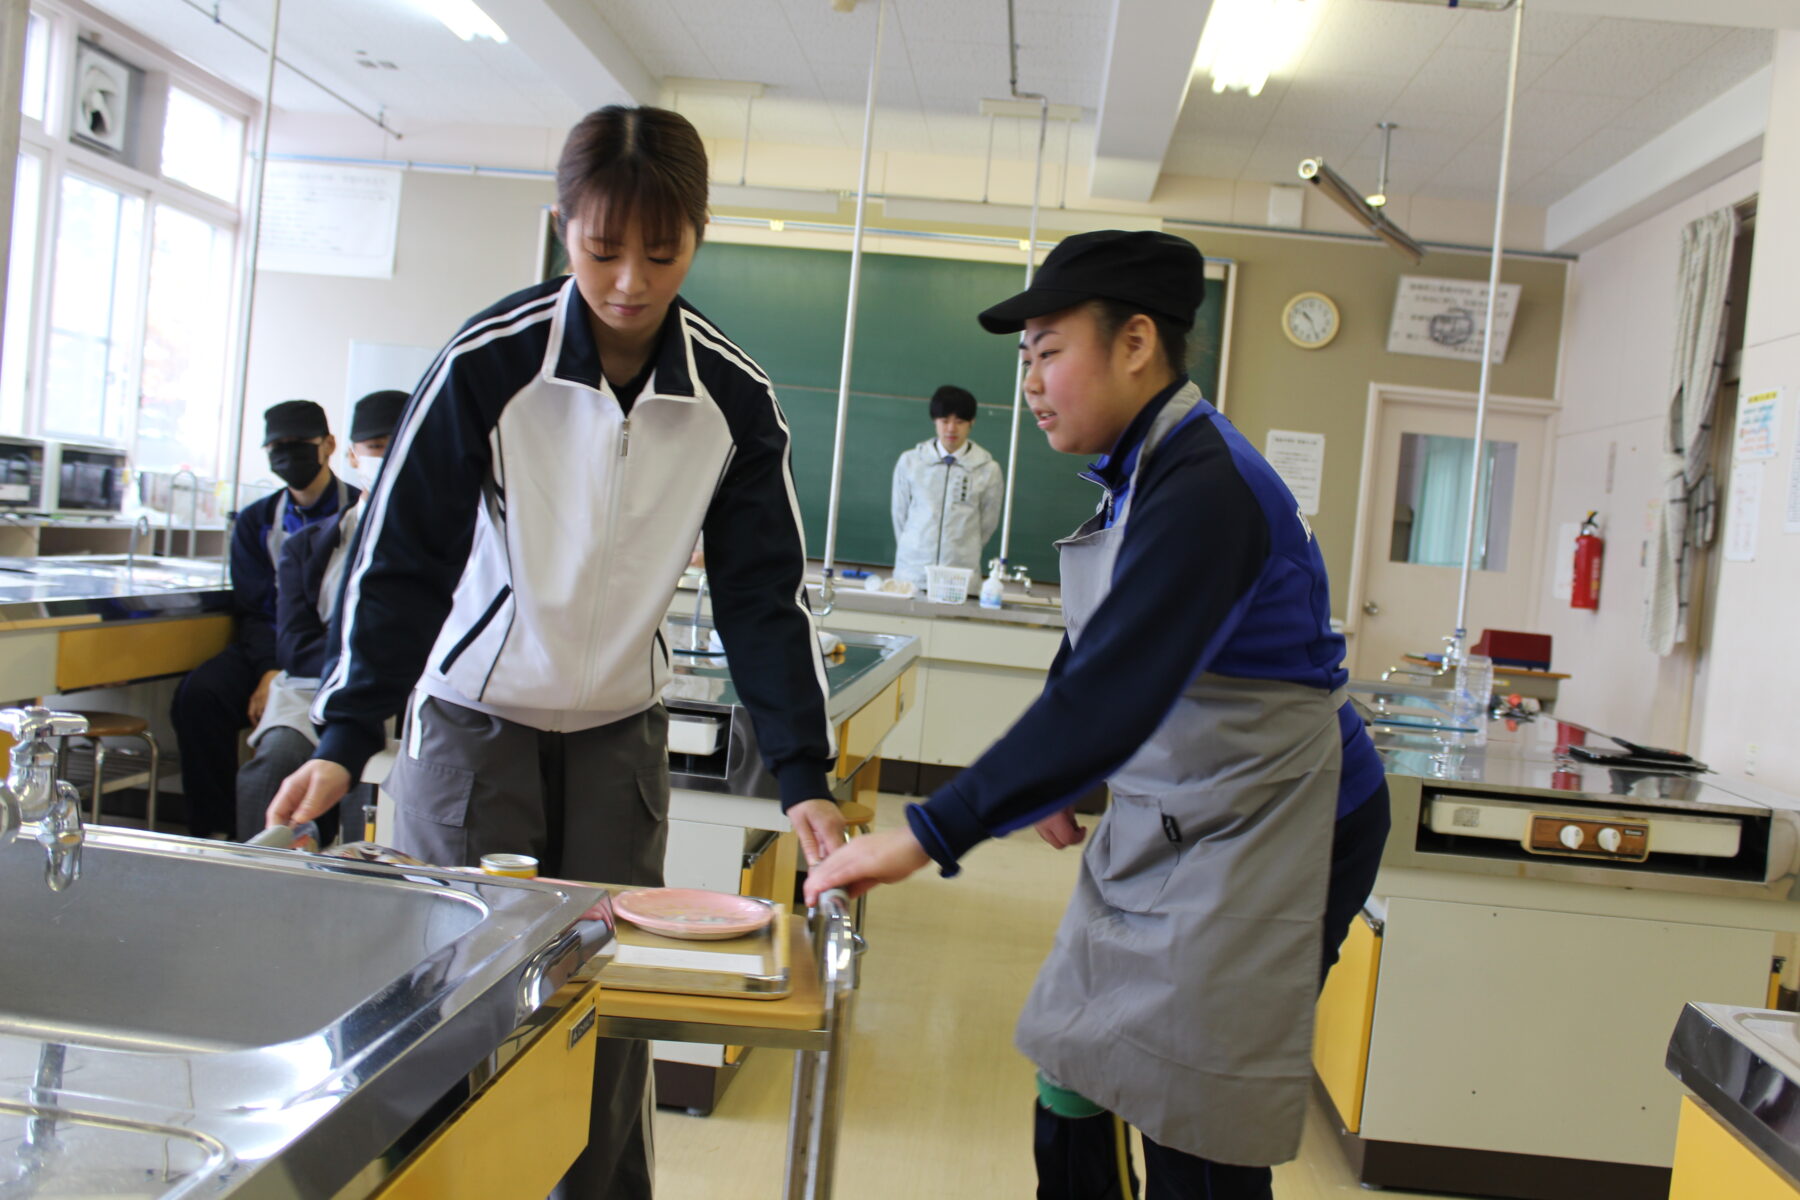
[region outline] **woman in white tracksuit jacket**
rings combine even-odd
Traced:
[[[697,537],[705,531],[715,624],[731,656],[732,674],[809,862],[843,834],[826,779],[837,751],[826,713],[826,680],[803,591],[804,542],[791,474],[789,432],[768,378],[753,360],[678,294],[706,223],[706,151],[691,124],[672,111],[610,107],[591,114],[572,130],[557,166],[558,215],[573,274],[518,291],[470,320],[441,353],[407,404],[355,540],[313,719],[323,727],[315,757],[286,780],[267,814],[271,824],[303,820],[335,804],[384,738],[382,721],[406,706],[402,749],[384,788],[395,800],[394,846],[440,866],[471,865],[487,852],[514,851],[538,856],[546,874],[632,886],[660,886],[668,825],[667,715],[660,701],[672,660],[660,627]],[[600,1040],[587,1146],[555,1192],[559,1200],[650,1200],[647,1042]]]
[[[938,388],[931,400],[931,413],[938,434],[902,454],[896,462],[892,487],[892,520],[897,544],[894,578],[925,586],[927,566],[967,567],[980,574],[982,549],[1000,524],[1004,499],[1004,473],[991,454],[968,438],[978,408],[972,393],[948,384]]]

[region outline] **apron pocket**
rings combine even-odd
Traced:
[[[1101,896],[1109,906],[1123,911],[1143,913],[1154,910],[1182,852],[1181,831],[1157,798],[1116,794],[1089,850],[1089,865]]]

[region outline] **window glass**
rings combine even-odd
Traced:
[[[1406,432],[1403,436],[1390,557],[1392,561],[1460,567],[1463,561],[1472,481],[1473,439]],[[1506,571],[1518,446],[1514,443],[1487,441],[1482,511],[1477,514],[1478,544],[1475,569]]]
[[[35,268],[43,162],[35,154],[18,155],[3,336],[0,346],[0,433],[24,433],[31,346],[31,315],[34,308]]]
[[[126,418],[135,394],[134,337],[140,327],[136,310],[144,215],[144,200],[74,175],[65,175],[59,189],[59,216],[52,271],[51,321],[44,387],[44,429],[48,435],[120,442],[127,436]]]
[[[28,18],[22,77],[21,110],[24,116],[43,122],[46,113],[48,90],[49,32],[48,20],[33,12]]]
[[[209,222],[163,204],[154,213],[141,385],[133,464],[143,470],[191,469],[201,476],[216,476],[224,416],[230,320],[232,235]]]
[[[164,129],[161,174],[226,201],[236,201],[244,152],[244,121],[177,87],[170,88]]]

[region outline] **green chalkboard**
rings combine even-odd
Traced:
[[[890,515],[891,474],[897,456],[932,433],[927,399],[939,384],[954,383],[973,392],[981,405],[972,436],[1007,468],[1009,426],[1017,357],[1016,339],[986,334],[974,314],[1023,287],[1023,266],[866,253],[863,260],[848,421],[837,556],[840,561],[891,564],[896,553]],[[701,249],[682,289],[684,296],[753,356],[770,376],[792,429],[795,477],[811,555],[823,553],[850,263],[849,252],[714,244]],[[1057,580],[1055,541],[1076,528],[1094,509],[1098,491],[1077,477],[1086,460],[1053,452],[1027,415],[1020,433],[1011,557],[1038,579]],[[1225,289],[1209,280],[1209,296],[1193,339],[1194,375],[1210,398],[1216,394]],[[981,561],[999,553],[996,533]]]

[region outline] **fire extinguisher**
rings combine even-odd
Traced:
[[[1582,525],[1574,547],[1574,569],[1571,593],[1571,608],[1597,610],[1599,601],[1604,542],[1600,535],[1595,512],[1591,511]]]

